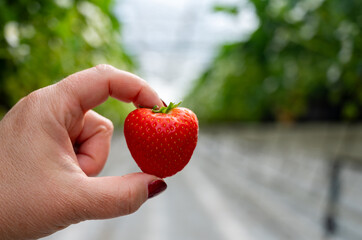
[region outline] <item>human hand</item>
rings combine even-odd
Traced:
[[[114,68],[108,65],[100,65],[93,68],[76,73],[58,83],[36,91],[19,101],[5,116],[0,123],[0,239],[27,239],[43,237],[77,222],[89,219],[104,219],[129,214],[135,211],[149,198],[165,190],[166,184],[159,178],[143,173],[135,173],[123,176],[99,177],[92,177],[101,171],[107,159],[113,127],[111,122],[90,109],[102,103],[110,96],[125,102],[132,102],[137,106],[163,106],[158,96],[147,83],[134,75]]]

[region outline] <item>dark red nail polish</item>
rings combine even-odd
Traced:
[[[161,100],[165,107],[167,107],[167,105],[161,98]]]
[[[152,182],[148,185],[148,199],[149,199],[156,196],[162,192],[167,188],[167,184],[162,180],[156,180]]]

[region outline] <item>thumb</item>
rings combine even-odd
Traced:
[[[86,199],[83,200],[82,209],[85,219],[103,219],[116,217],[133,213],[148,199],[159,194],[167,188],[166,183],[161,179],[151,175],[143,173],[133,173],[124,176],[100,177],[88,178],[86,189],[87,189]]]

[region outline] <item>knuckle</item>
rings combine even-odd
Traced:
[[[25,118],[29,118],[32,116],[40,117],[42,115],[40,109],[43,104],[42,103],[43,95],[41,90],[37,90],[33,92],[32,92],[23,98],[18,102],[19,110],[18,112]]]
[[[73,95],[75,90],[73,89],[77,89],[76,86],[77,82],[79,82],[81,77],[81,74],[79,73],[75,73],[71,75],[70,75],[63,80],[59,82],[55,85],[57,90],[63,95],[64,94],[69,94]]]
[[[122,200],[120,203],[119,210],[121,215],[127,215],[131,214],[135,212],[139,209],[140,205],[137,201],[137,195],[130,184],[128,184],[126,194],[123,195]]]
[[[94,197],[88,193],[85,189],[86,189],[86,186],[82,183],[86,182],[81,179],[78,182],[80,186],[73,187],[73,188],[68,190],[65,198],[68,201],[63,205],[67,206],[64,211],[66,212],[66,217],[74,222],[71,223],[75,223],[94,218],[92,211],[93,210],[89,206],[93,206],[98,207],[100,204],[97,205],[91,201]]]
[[[109,133],[113,133],[114,129],[114,126],[112,121],[106,118],[105,117],[104,122],[105,131]]]
[[[96,71],[101,72],[99,73],[103,73],[107,71],[113,70],[113,66],[112,66],[108,64],[99,64],[94,67]]]
[[[11,120],[11,129],[19,134],[24,134],[28,135],[34,132],[40,133],[39,130],[43,130],[54,125],[52,115],[48,114],[51,109],[52,101],[49,101],[49,95],[46,89],[39,89],[29,94],[21,99],[13,108],[9,116]]]
[[[42,99],[42,95],[41,90],[37,90],[32,92],[31,93],[24,98],[23,98],[22,102],[25,102],[27,104],[33,104],[37,103]]]
[[[98,125],[97,132],[103,135],[110,136],[112,135],[114,130],[114,126],[111,120],[108,119],[102,116],[99,116],[100,118]]]
[[[143,90],[149,86],[147,82],[148,81],[143,80],[145,79],[140,78],[140,91]]]
[[[49,191],[53,194],[47,198],[52,197],[54,201],[47,202],[43,207],[45,208],[48,213],[53,213],[52,217],[59,227],[60,228],[68,226],[68,225],[78,223],[87,219],[88,215],[87,213],[86,202],[83,197],[84,193],[84,189],[79,189],[79,185],[74,185],[72,181],[76,179],[79,184],[82,180],[79,178],[73,178],[71,182],[69,177],[66,181],[63,180],[62,184],[57,183],[60,179],[53,180],[49,182],[46,186],[47,192]]]

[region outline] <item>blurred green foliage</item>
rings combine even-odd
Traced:
[[[250,0],[260,21],[257,29],[248,40],[226,45],[222,47],[218,55],[204,74],[199,78],[195,87],[185,102],[195,111],[200,119],[206,121],[269,121],[274,120],[288,122],[317,120],[352,121],[362,120],[362,1],[358,0],[343,1],[337,0],[303,0],[299,1],[279,0]],[[234,15],[241,11],[229,6],[225,8],[219,6],[214,10],[228,12]]]
[[[133,64],[131,60],[125,53],[121,45],[120,24],[111,11],[113,0],[91,0],[87,1],[67,0],[42,1],[26,0],[15,1],[9,0],[0,0],[0,117],[22,97],[34,90],[51,84],[73,73],[100,63],[107,63],[126,70],[132,70]],[[117,123],[131,106],[109,99],[105,104],[96,109]]]

